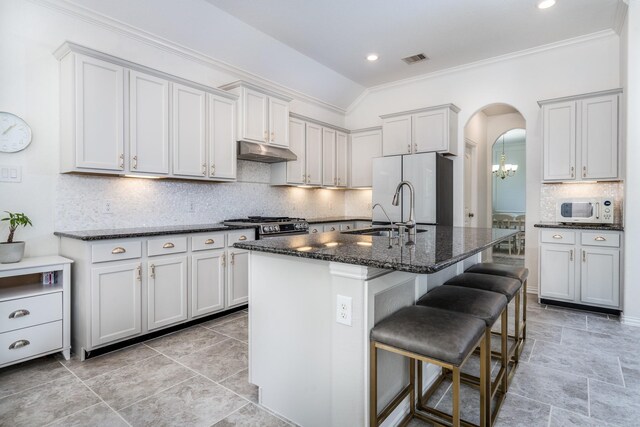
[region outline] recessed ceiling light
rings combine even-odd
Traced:
[[[537,6],[540,9],[546,9],[551,7],[555,5],[556,4],[556,0],[539,0]]]
[[[367,56],[367,60],[372,62],[378,60],[378,58],[379,58],[377,54],[370,54]]]

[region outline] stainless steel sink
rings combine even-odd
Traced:
[[[349,234],[362,235],[384,237],[392,237],[394,238],[399,236],[399,232],[397,228],[391,228],[387,227],[387,228],[378,227],[371,229],[364,229],[348,231],[342,232],[342,234]],[[426,232],[427,230],[418,229],[416,233]]]

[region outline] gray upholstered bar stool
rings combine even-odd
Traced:
[[[478,263],[465,270],[466,272],[471,273],[487,274],[497,276],[507,277],[519,280],[522,285],[521,300],[522,298],[521,328],[518,334],[521,339],[519,353],[522,352],[526,338],[527,303],[527,283],[529,271],[528,268],[488,262]],[[517,305],[516,311],[516,315],[518,315],[519,305]]]
[[[516,307],[514,344],[508,349],[508,356],[509,360],[513,359],[514,364],[517,364],[519,360],[519,352],[521,341],[519,333],[520,329],[519,305],[522,285],[519,280],[507,277],[476,273],[463,273],[445,282],[444,286],[455,286],[478,289],[503,294],[507,299],[509,303],[515,298]],[[510,375],[515,371],[511,370]]]
[[[426,294],[418,300],[417,305],[436,308],[474,316],[485,322],[485,339],[490,347],[492,328],[499,318],[502,317],[501,352],[500,358],[501,367],[495,380],[491,383],[490,398],[485,400],[485,404],[487,404],[486,413],[491,414],[491,424],[495,419],[506,395],[508,366],[507,351],[507,338],[508,334],[507,321],[507,299],[503,294],[476,289],[453,286],[439,286]],[[444,372],[425,395],[418,398],[418,409],[427,400],[446,376]],[[478,386],[480,382],[479,376],[461,373],[462,381]],[[418,362],[418,390],[422,390],[422,364]],[[491,409],[491,404],[500,386],[502,386],[502,392]],[[486,367],[485,375],[490,379],[491,373],[490,362]]]
[[[480,346],[481,369],[480,382],[480,427],[489,426],[490,416],[486,411],[490,378],[485,375],[490,359],[490,349],[485,338],[485,322],[473,316],[434,308],[415,305],[403,308],[379,322],[370,332],[370,426],[379,426],[395,409],[409,395],[410,411],[399,425],[405,425],[411,418],[418,418],[424,421],[443,425],[443,419],[455,427],[471,424],[460,420],[460,394],[461,368],[471,355],[476,347]],[[415,361],[435,364],[452,372],[453,410],[451,415],[445,413],[440,417],[433,415],[434,408],[425,408],[429,413],[416,409],[415,374]],[[378,415],[377,406],[377,353],[379,349],[401,355],[409,358],[409,383]]]

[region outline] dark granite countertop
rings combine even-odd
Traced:
[[[253,227],[248,227],[226,226],[220,223],[213,224],[187,225],[162,226],[158,227],[144,227],[116,229],[89,230],[81,231],[57,231],[53,233],[58,236],[87,241],[142,237],[177,234],[223,231],[232,230],[247,229]]]
[[[308,218],[306,219],[309,224],[330,223],[337,222],[358,221],[362,221],[371,222],[372,218],[363,217],[343,216],[337,216],[335,217],[330,217]]]
[[[426,226],[426,232],[418,233],[415,246],[397,245],[389,246],[389,238],[336,232],[273,238],[257,241],[237,243],[233,246],[242,249],[336,262],[424,274],[434,273],[482,251],[487,248],[516,234],[517,230],[437,226]]]
[[[624,231],[624,228],[622,224],[570,224],[554,222],[544,222],[540,223],[534,224],[534,227],[541,228],[554,228],[571,229],[584,230],[617,231]]]

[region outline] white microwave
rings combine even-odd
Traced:
[[[595,223],[612,224],[614,217],[614,205],[612,199],[604,198],[574,198],[572,199],[561,199],[557,201],[556,221],[562,223]]]

